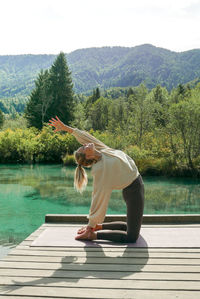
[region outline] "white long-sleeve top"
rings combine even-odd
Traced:
[[[112,190],[117,189],[123,189],[129,185],[138,177],[139,173],[134,161],[126,154],[123,151],[110,148],[87,132],[75,128],[72,133],[77,140],[81,144],[90,143],[94,143],[96,149],[100,151],[102,155],[102,159],[92,166],[91,173],[93,177],[93,185],[92,200],[89,215],[89,221],[88,226],[95,227],[97,223],[102,223],[105,217],[108,204],[111,194]]]

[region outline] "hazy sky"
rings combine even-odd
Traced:
[[[81,48],[109,46],[126,46],[131,47],[147,43],[174,51],[183,51],[196,48],[200,48],[200,0],[89,0],[0,0],[0,55],[13,54],[57,54],[61,51],[68,53]]]

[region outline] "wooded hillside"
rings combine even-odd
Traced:
[[[147,44],[130,48],[122,47],[110,47],[96,48],[80,49],[66,55],[68,64],[72,74],[72,78],[74,85],[74,91],[77,93],[86,93],[97,87],[105,89],[112,87],[118,87],[137,86],[143,82],[150,89],[158,85],[164,86],[169,90],[181,83],[184,84],[195,79],[200,77],[200,49],[192,50],[179,53],[160,48]],[[57,55],[8,55],[6,56],[0,56],[0,99],[4,98],[23,97],[29,95],[34,86],[34,82],[40,70],[49,68]]]

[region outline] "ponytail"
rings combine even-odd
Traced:
[[[75,159],[77,164],[78,164],[77,168],[75,169],[74,180],[74,185],[75,189],[81,193],[83,192],[87,185],[88,181],[87,174],[83,167],[81,166],[90,167],[95,163],[95,160],[92,160],[86,159],[85,155],[86,154],[75,151],[74,154]]]
[[[83,167],[80,165],[78,165],[75,171],[74,178],[74,185],[75,189],[81,193],[83,192],[87,185],[88,181],[87,174]]]

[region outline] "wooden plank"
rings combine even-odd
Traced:
[[[156,214],[152,215],[143,215],[143,224],[183,224],[190,223],[194,224],[195,223],[200,224],[200,214],[165,214],[159,215],[161,214],[155,215]],[[87,215],[83,214],[47,214],[45,217],[45,223],[80,223],[87,224],[88,220]],[[126,221],[126,215],[106,215],[105,220],[105,222],[116,221]]]
[[[25,240],[21,242],[20,245],[25,245],[28,246],[26,245],[30,246],[34,240]]]
[[[70,263],[81,264],[85,263],[90,264],[129,264],[127,265],[133,264],[137,264],[160,265],[167,264],[174,265],[200,265],[200,258],[198,259],[177,259],[173,258],[169,259],[165,258],[161,259],[157,258],[154,259],[150,258],[144,258],[122,257],[103,257],[99,256],[93,257],[80,257],[70,256],[60,257],[38,256],[18,256],[10,255],[6,257],[5,256],[4,261],[11,262],[37,262],[60,263]]]
[[[75,252],[87,249],[87,251],[100,251],[114,252],[121,251],[121,252],[125,250],[131,252],[186,252],[193,253],[191,252],[200,253],[200,248],[195,247],[195,248],[190,247],[184,248],[183,247],[177,248],[163,248],[165,247],[159,248],[144,248],[118,247],[112,247],[108,248],[104,247],[87,247],[83,248],[79,247],[80,248],[74,247],[47,247],[41,246],[35,247],[31,247],[32,241],[24,241],[14,248],[15,249],[20,249],[24,248],[25,249],[32,250],[57,251],[73,251]]]
[[[200,223],[189,223],[187,224],[142,224],[142,227],[150,228],[169,227],[200,227]],[[77,224],[69,223],[45,223],[41,225],[40,228],[57,227],[77,227],[77,229],[86,224],[80,224],[82,223]]]
[[[159,299],[163,297],[167,299],[177,298],[186,299],[196,299],[200,297],[200,291],[180,291],[162,290],[164,291],[156,290],[158,291],[152,290],[120,290],[116,289],[88,288],[83,288],[51,287],[39,287],[25,286],[18,289],[14,286],[9,286],[9,290],[9,295],[26,296],[30,294],[32,296],[41,296],[39,297],[45,296],[53,298],[61,297],[62,298],[93,298],[91,299],[97,298],[101,298],[105,299],[112,298],[116,299],[120,298],[138,299],[136,298],[151,299]],[[1,294],[7,294],[8,290],[4,290],[6,291],[1,291]]]
[[[52,299],[52,297],[45,297],[47,296],[43,297],[37,296],[38,297],[32,296],[27,295],[29,296],[24,296],[21,298],[26,299]],[[7,295],[8,294],[4,295],[1,295],[0,293],[0,297],[3,298],[1,296],[3,296],[5,298],[5,295],[6,297],[8,299],[15,299],[20,298],[18,296],[16,297],[17,296]],[[54,299],[58,298],[58,299],[61,297],[54,297]]]
[[[5,284],[7,288],[7,286],[16,285],[18,289],[22,286],[35,286],[40,287],[38,286],[55,287],[65,287],[88,288],[93,288],[116,289],[138,289],[143,290],[147,289],[156,290],[192,290],[196,290],[200,291],[199,281],[194,282],[190,281],[158,281],[150,280],[146,281],[134,280],[99,279],[94,279],[82,278],[78,279],[72,278],[64,279],[48,277],[43,278],[35,279],[24,277],[18,277],[16,280],[11,277],[1,277],[0,281],[0,285],[4,286]]]
[[[71,270],[82,271],[80,270],[95,271],[93,270],[102,271],[120,271],[124,272],[131,271],[141,271],[162,272],[191,272],[200,273],[200,266],[198,265],[148,265],[144,264],[138,265],[134,265],[112,264],[76,264],[54,263],[49,263],[39,262],[41,263],[33,262],[8,262],[2,260],[0,263],[0,268],[13,268],[18,269],[22,268],[33,269],[56,269]]]
[[[33,240],[38,237],[45,228],[49,226],[58,227],[70,226],[67,224],[44,224],[35,231],[24,241],[11,250],[10,254],[0,262],[0,298],[3,297],[12,299],[21,297],[29,299],[40,298],[52,299],[55,298],[102,298],[106,299],[111,298],[124,298],[135,299],[140,298],[144,299],[177,298],[181,299],[190,298],[200,298],[200,248],[121,248],[123,247],[102,248],[42,247],[30,247]],[[200,224],[187,225],[187,227],[200,227]],[[163,227],[163,225],[149,225],[145,227]]]
[[[21,297],[17,296],[14,296],[6,294],[7,295],[2,295],[0,294],[1,299],[3,297],[7,299],[20,299],[18,298],[27,299],[52,299],[52,297],[43,296],[44,297],[36,296],[38,297],[32,296],[31,295],[25,296],[23,294],[23,297],[19,296]],[[53,297],[55,299],[59,299],[62,297]]]
[[[26,238],[25,240],[35,240],[45,229],[46,228],[41,228],[35,231]]]
[[[70,251],[66,250],[58,251],[44,250],[40,249],[36,250],[31,248],[27,250],[23,249],[14,249],[7,255],[10,256],[15,255],[15,256],[19,255],[20,256],[47,256],[51,257],[56,256],[64,257],[68,256],[72,256],[76,255],[78,257],[85,257],[83,256],[92,257],[97,257],[102,255],[110,257],[116,257],[120,256],[134,258],[166,258],[171,259],[169,258],[182,259],[200,259],[200,253],[180,252],[154,252],[150,251],[145,252],[125,251],[126,250],[118,251],[105,251],[107,250],[99,251],[89,251],[84,249],[79,251],[74,251],[76,250]]]
[[[45,223],[41,225],[40,228],[56,227],[63,227],[67,228],[65,227],[69,228],[69,227],[73,228],[77,228],[77,230],[81,227],[82,227],[87,225],[81,223],[77,224],[71,223]],[[194,224],[197,225],[199,224]]]
[[[16,269],[8,268],[6,269],[0,269],[0,281],[3,276],[17,277],[16,278],[22,276],[40,278],[48,277],[67,278],[88,278],[93,279],[91,278],[108,279],[120,279],[127,280],[125,279],[140,280],[154,280],[154,281],[158,280],[162,281],[163,280],[173,281],[174,280],[179,281],[183,280],[184,281],[196,281],[200,282],[200,277],[199,273],[190,273],[184,272],[178,273],[168,272],[137,272],[129,271],[131,272],[109,271],[94,271],[96,270],[86,271],[82,270],[80,271],[54,270],[50,270],[28,269]]]

